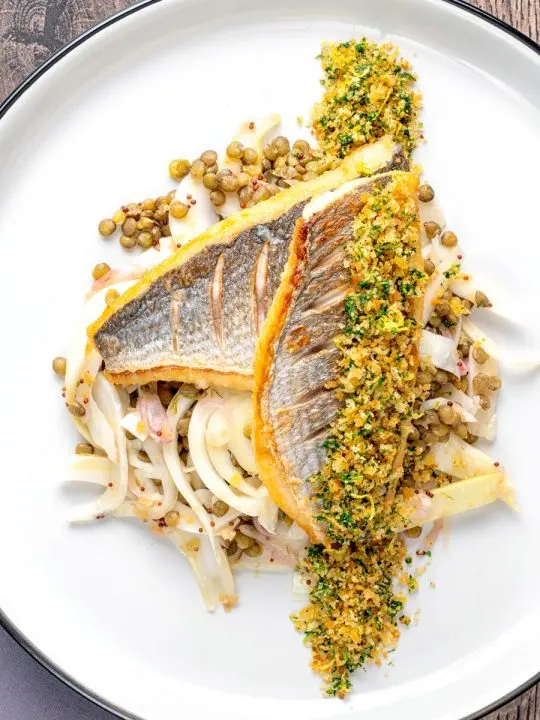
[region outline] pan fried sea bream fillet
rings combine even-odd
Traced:
[[[256,342],[266,315],[280,282],[296,224],[310,200],[358,177],[404,167],[405,161],[398,146],[390,139],[384,138],[353,153],[336,169],[325,173],[312,181],[300,183],[253,207],[217,223],[161,264],[148,272],[143,279],[118,298],[89,330],[89,337],[103,358],[107,377],[116,384],[143,383],[158,380],[191,382],[204,386],[212,384],[239,389],[251,389],[253,385],[253,365]]]
[[[342,354],[336,343],[346,324],[346,299],[361,286],[362,278],[351,279],[350,262],[345,250],[353,236],[355,223],[367,200],[386,188],[390,193],[406,197],[416,209],[418,180],[412,173],[393,172],[370,178],[359,179],[312,201],[304,209],[302,218],[297,225],[288,264],[259,340],[255,363],[255,448],[260,477],[279,506],[300,524],[314,541],[325,542],[326,529],[319,519],[320,503],[313,498],[311,479],[321,470],[328,456],[324,444],[343,404],[338,391],[338,378],[345,372]],[[420,250],[420,224],[417,216],[410,219],[418,229],[417,246],[408,260],[410,267],[423,268]],[[394,449],[396,465],[402,462],[407,433],[403,432]],[[416,303],[411,312],[419,318],[420,306]],[[377,230],[377,218],[373,217],[372,233]],[[358,406],[358,417],[368,408]],[[360,334],[357,343],[360,348],[364,342]]]

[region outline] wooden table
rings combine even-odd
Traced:
[[[134,3],[133,0],[0,0],[0,101],[29,74],[40,63],[74,37],[102,19]],[[471,0],[471,3],[497,16],[535,40],[540,42],[540,0]],[[485,720],[540,720],[540,686],[539,684],[499,711],[486,716]]]

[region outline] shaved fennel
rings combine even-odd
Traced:
[[[500,469],[489,456],[477,448],[467,443],[452,432],[448,441],[431,445],[430,454],[437,469],[460,479],[468,479],[477,475],[484,475],[495,472],[500,472]]]
[[[434,521],[486,505],[501,499],[513,509],[516,509],[513,489],[509,485],[504,472],[493,472],[485,475],[479,475],[432,490],[429,496],[425,495],[422,499],[421,506],[411,520],[409,527]]]
[[[67,481],[73,481],[101,485],[106,487],[110,481],[112,466],[110,460],[104,457],[93,455],[83,455],[75,454],[69,458]]]
[[[128,487],[128,465],[125,433],[121,425],[121,421],[124,413],[122,402],[117,389],[99,373],[95,381],[93,390],[96,402],[103,415],[113,430],[116,442],[117,462],[113,466],[109,485],[103,494],[95,501],[87,503],[73,512],[71,522],[85,522],[113,512],[120,506],[125,499]]]
[[[447,371],[458,377],[462,375],[459,364],[459,358],[455,341],[450,338],[443,336],[427,330],[422,330],[421,332],[419,352],[422,359],[430,363],[436,367]]]
[[[139,413],[142,421],[149,434],[156,442],[163,443],[169,442],[176,437],[168,421],[166,412],[157,394],[148,392],[143,390],[139,392],[137,404],[137,410]]]
[[[205,434],[207,424],[211,415],[222,403],[206,398],[196,404],[191,418],[188,437],[190,452],[195,468],[206,486],[219,498],[243,513],[252,516],[258,516],[262,498],[251,497],[234,490],[216,471],[211,462],[206,445]]]
[[[179,456],[176,441],[174,440],[164,445],[163,450],[164,459],[173,480],[178,490],[190,506],[210,538],[214,546],[214,535],[207,512],[191,485]],[[174,397],[168,407],[167,414],[171,427],[176,428],[179,420],[183,417],[193,403],[195,399],[184,396],[180,390]]]
[[[471,341],[479,343],[486,351],[491,356],[499,360],[506,365],[520,369],[526,370],[533,369],[540,367],[540,352],[537,352],[516,357],[503,350],[493,341],[469,318],[464,318],[463,323],[463,331]]]
[[[252,444],[245,434],[248,429],[251,432],[253,417],[253,413],[250,395],[247,393],[230,394],[224,401],[223,412],[230,428],[230,437],[227,445],[240,465],[249,473],[253,475],[257,475],[257,468]]]
[[[177,500],[178,490],[164,460],[162,446],[149,437],[143,442],[143,448],[149,456],[152,466],[158,470],[160,474],[163,492],[158,501],[151,510],[149,516],[153,519],[158,519],[164,517],[166,513],[173,509]]]
[[[123,418],[121,423],[123,428],[129,432],[142,442],[148,437],[148,429],[144,423],[138,410],[130,410]]]
[[[423,303],[423,315],[422,319],[424,327],[427,324],[436,306],[437,302],[448,286],[449,280],[455,267],[460,267],[450,260],[442,262],[434,271],[429,280],[425,293]]]
[[[167,534],[175,545],[187,558],[193,570],[199,585],[204,600],[208,610],[212,611],[221,603],[227,610],[237,602],[233,577],[226,554],[222,548],[216,545],[213,550],[208,537],[193,538],[179,529]]]

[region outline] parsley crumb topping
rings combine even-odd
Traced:
[[[316,581],[310,593],[310,604],[292,618],[312,649],[312,667],[323,676],[327,694],[344,697],[350,687],[350,673],[369,662],[380,664],[399,639],[398,625],[411,622],[403,612],[406,596],[393,590],[395,582],[401,575],[404,561],[410,563],[404,542],[397,531],[407,525],[416,473],[421,462],[407,446],[407,435],[420,390],[416,381],[420,327],[416,320],[427,277],[416,267],[420,229],[415,190],[416,178],[402,174],[385,183],[375,182],[355,223],[352,237],[346,247],[345,261],[351,272],[352,290],[345,300],[345,326],[336,343],[341,352],[341,370],[337,390],[342,408],[324,445],[328,456],[320,472],[309,480],[319,506],[318,521],[324,525],[331,545],[311,545],[299,570]],[[416,590],[419,582],[411,575],[406,575],[405,584],[410,593]]]
[[[360,42],[347,42],[335,44],[325,44],[319,57],[324,74],[321,82],[324,88],[323,98],[315,107],[313,115],[313,126],[321,148],[332,155],[343,157],[355,148],[386,135],[392,136],[402,147],[406,155],[410,154],[422,137],[422,126],[417,115],[422,103],[420,94],[414,88],[417,77],[412,71],[409,61],[399,57],[398,49],[390,43],[379,44],[367,41],[364,37]]]

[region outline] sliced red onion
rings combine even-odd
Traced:
[[[145,271],[144,268],[137,265],[133,265],[129,267],[120,269],[111,269],[104,275],[93,283],[91,290],[93,294],[105,288],[108,288],[121,282],[132,282],[138,280],[143,276]]]
[[[152,438],[160,443],[166,443],[171,441],[175,437],[172,429],[168,421],[167,414],[157,394],[151,393],[147,391],[140,391],[137,403],[137,409],[143,422]]]

